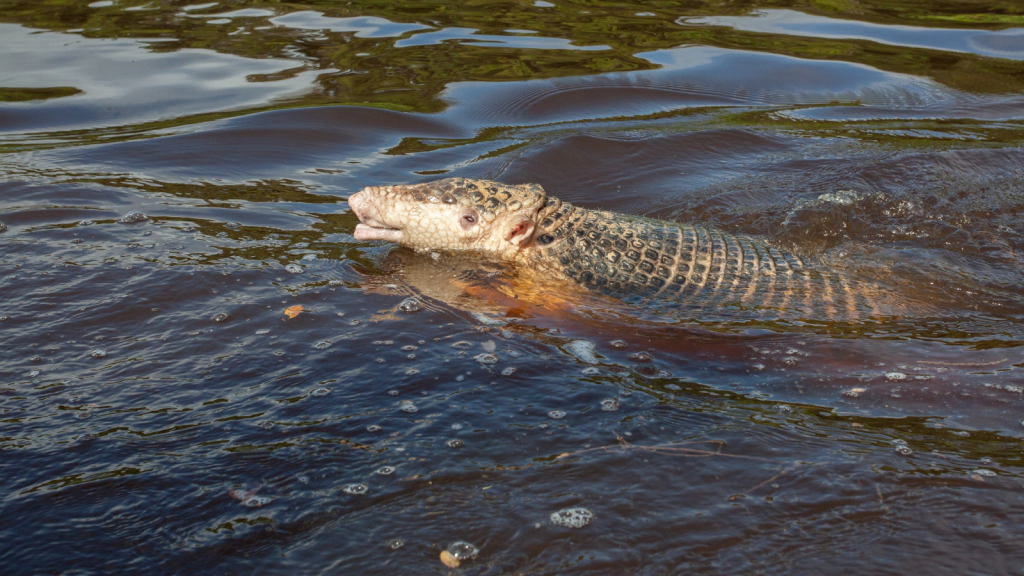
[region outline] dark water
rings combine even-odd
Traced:
[[[741,2],[275,3],[120,0],[113,2],[1,0],[0,10],[0,370],[0,574],[444,574],[824,574],[1021,574],[1024,523],[1024,15],[1019,2]],[[486,263],[356,242],[345,198],[365,185],[428,181],[443,174],[542,184],[552,194],[574,203],[751,233],[877,282],[942,312],[924,319],[825,323],[755,321],[727,325],[664,317],[635,304],[541,293],[519,284],[520,300],[504,296],[517,279]],[[480,553],[451,570],[438,557],[454,541],[470,542]],[[557,525],[552,513],[585,507],[593,518],[581,529]],[[139,223],[117,221],[134,210],[149,216]]]

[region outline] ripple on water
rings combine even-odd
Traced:
[[[324,350],[330,348],[333,344],[329,341],[325,340],[323,341],[319,341],[313,344],[313,347],[318,350]]]
[[[312,396],[321,397],[328,395],[331,391],[331,389],[325,387],[321,387],[313,390],[311,393]]]
[[[225,312],[221,312],[216,314],[211,318],[214,322],[218,322],[218,323],[227,321],[230,317],[229,313]]]

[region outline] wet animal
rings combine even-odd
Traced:
[[[751,236],[731,234],[702,225],[684,224],[579,207],[549,196],[539,184],[510,185],[484,180],[453,178],[420,184],[367,187],[349,198],[349,205],[360,221],[354,232],[355,239],[393,241],[419,250],[474,251],[528,269],[543,278],[571,281],[588,290],[619,297],[638,297],[672,301],[691,307],[784,312],[791,316],[852,320],[865,316],[903,314],[906,310],[891,294],[871,283],[854,280]]]

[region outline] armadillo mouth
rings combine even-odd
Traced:
[[[372,226],[364,223],[359,223],[356,227],[353,234],[356,240],[366,241],[379,240],[394,242],[400,242],[402,234],[400,230],[388,228]]]

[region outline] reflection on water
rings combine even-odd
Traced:
[[[997,31],[962,29],[947,29],[900,25],[885,25],[823,17],[790,10],[758,10],[744,16],[715,16],[703,18],[684,18],[681,23],[703,25],[726,26],[748,32],[753,32],[842,39],[862,39],[891,45],[959,52],[967,52],[997,58],[1024,60],[1024,27]]]
[[[863,573],[1009,573],[1022,562],[1015,519],[1021,512],[1024,304],[1024,95],[1019,6],[1012,0],[932,6],[886,1],[762,4],[537,2],[520,4],[314,3],[11,2],[0,2],[0,444],[4,452],[0,564],[26,572],[289,573],[447,573],[453,559],[470,574],[829,573],[839,564]],[[647,303],[601,297],[536,282],[526,273],[470,257],[416,252],[356,241],[345,197],[367,185],[431,180],[442,174],[542,184],[550,194],[580,205],[708,225],[757,236],[942,310],[937,316],[851,322],[783,321],[763,314],[746,323],[674,316]]]

